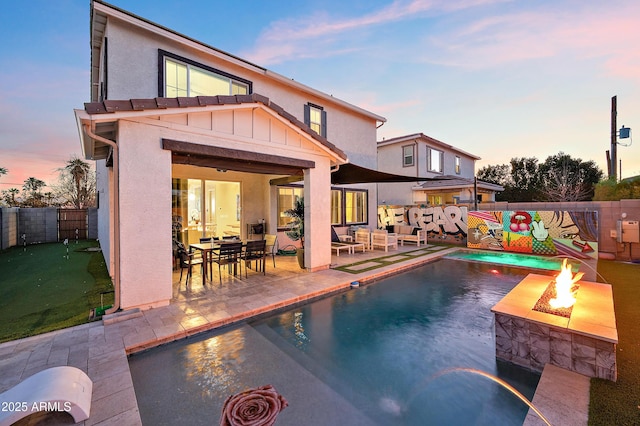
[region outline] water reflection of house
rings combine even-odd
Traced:
[[[474,204],[474,193],[478,202],[495,202],[495,193],[505,190],[502,186],[480,181],[475,182],[475,162],[479,157],[420,133],[377,141],[378,153],[378,169],[386,172],[411,176],[435,178],[441,177],[444,179],[409,183],[379,183],[378,188],[378,196],[380,201],[388,204],[407,205],[423,204],[428,205],[459,204]]]
[[[264,223],[268,234],[278,233],[282,242],[286,239],[282,231],[288,220],[283,214],[298,197],[304,196],[306,210],[305,263],[310,271],[328,268],[331,261],[329,226],[376,225],[376,184],[331,185],[331,170],[348,162],[376,169],[376,131],[385,118],[344,101],[103,2],[91,1],[91,101],[75,112],[85,158],[96,160],[99,198],[99,237],[111,275],[115,277],[121,308],[161,306],[168,303],[172,295],[172,237],[188,243],[200,237],[235,235],[246,237],[251,224]],[[289,175],[299,177],[283,185]],[[303,184],[294,183],[301,175]]]

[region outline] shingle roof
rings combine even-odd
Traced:
[[[348,157],[342,150],[314,131],[306,124],[277,104],[272,102],[268,97],[254,93],[249,95],[226,95],[168,98],[161,97],[144,99],[114,100],[105,100],[101,102],[84,103],[85,110],[89,115],[104,114],[131,111],[143,111],[162,110],[174,108],[179,109],[217,105],[225,105],[251,103],[261,103],[306,133],[318,142],[345,159]]]

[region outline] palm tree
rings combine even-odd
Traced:
[[[3,175],[7,174],[8,170],[6,168],[2,167],[0,167],[0,176]]]
[[[41,188],[47,185],[43,180],[37,179],[33,177],[24,180],[24,185],[22,185],[22,190],[28,194],[29,198],[28,203],[33,207],[37,207],[40,202],[40,198],[42,198],[42,194],[40,194],[40,188]]]
[[[11,204],[9,204],[13,207],[17,206],[16,205],[16,201],[15,197],[19,194],[19,190],[16,188],[11,188],[5,191],[10,195]]]
[[[59,169],[59,171],[67,173],[71,176],[75,185],[75,197],[72,198],[75,207],[79,209],[83,207],[83,201],[86,197],[83,196],[83,186],[91,170],[91,166],[76,156],[67,161],[65,168]]]

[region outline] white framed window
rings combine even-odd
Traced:
[[[403,153],[403,167],[413,166],[414,164],[414,153],[415,145],[408,145],[402,147]]]
[[[326,112],[321,106],[315,105],[311,103],[307,103],[304,107],[304,123],[306,124],[314,131],[318,134],[326,138]]]
[[[427,146],[427,157],[428,163],[427,167],[429,172],[439,173],[443,173],[443,168],[444,152]]]
[[[160,96],[169,97],[184,97],[205,96],[226,95],[247,94],[251,93],[251,82],[232,75],[169,53],[161,50],[160,54],[161,74],[164,78],[160,88]]]
[[[460,174],[461,172],[461,159],[459,156],[455,156],[455,172],[456,174]]]

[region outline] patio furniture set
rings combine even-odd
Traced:
[[[247,270],[251,268],[252,263],[255,262],[255,271],[266,274],[265,260],[271,254],[275,269],[275,255],[277,240],[276,235],[265,235],[265,239],[242,241],[236,238],[201,238],[199,243],[190,244],[188,249],[180,242],[174,242],[181,270],[179,282],[181,282],[184,269],[187,269],[186,282],[192,276],[193,266],[201,265],[202,284],[205,284],[207,280],[211,281],[213,276],[213,265],[217,263],[220,285],[222,282],[222,267],[226,266],[229,274],[236,276],[242,272],[242,267],[244,263],[245,279],[248,275]]]
[[[353,236],[349,235],[338,235],[332,226],[332,238],[331,247],[338,257],[341,251],[346,251],[350,254],[354,254],[357,249],[362,249],[362,251],[378,249],[383,249],[387,252],[391,249],[398,249],[398,242],[403,246],[405,242],[415,242],[419,248],[421,243],[426,244],[427,240],[426,231],[410,226],[399,227],[398,232],[389,232],[386,230],[377,229],[372,232],[365,228],[357,229]]]

